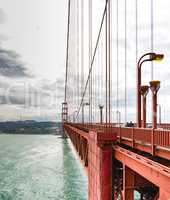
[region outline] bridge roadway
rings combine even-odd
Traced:
[[[63,125],[64,129],[71,140],[79,156],[82,163],[87,171],[89,183],[88,199],[91,200],[112,200],[110,199],[134,200],[134,191],[139,191],[141,200],[170,200],[170,130],[166,129],[170,127],[169,124],[160,125],[161,129],[125,127],[115,124],[108,125],[104,124],[86,124],[64,123]]]

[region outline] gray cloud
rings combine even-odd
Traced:
[[[14,96],[10,95],[9,97],[8,95],[8,99],[10,99],[10,104],[13,105],[24,105],[25,104],[25,100],[23,96],[23,98],[21,97]],[[1,95],[0,98],[0,104],[3,105],[9,105],[9,103],[6,96],[4,95],[5,96]]]
[[[31,76],[27,71],[27,70],[24,65],[20,60],[20,57],[15,51],[7,50],[0,48],[0,75],[11,78],[20,78],[31,77]]]
[[[48,81],[50,80],[43,79],[40,84],[41,89],[48,91],[55,91],[53,92],[57,91],[61,92],[64,88],[64,79],[62,78],[58,78],[56,81],[52,82]]]
[[[28,109],[31,108],[35,109],[37,108],[50,109],[54,109],[60,104],[61,100],[63,97],[59,91],[54,88],[52,88],[56,90],[49,90],[54,83],[48,81],[48,82],[43,80],[44,84],[46,87],[46,89],[41,87],[40,83],[23,83],[19,82],[13,83],[7,83],[8,79],[3,78],[5,83],[1,85],[1,81],[0,84],[0,104],[3,105],[15,105],[24,108]]]

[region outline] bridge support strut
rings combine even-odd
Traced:
[[[115,138],[116,137],[112,134],[106,133],[101,133],[93,131],[92,130],[89,134],[89,186],[89,196],[88,200],[112,200],[112,187],[113,189],[112,180],[112,163],[113,151],[112,144]]]
[[[134,200],[134,189],[135,179],[135,175],[134,171],[129,168],[125,165],[123,167],[123,200]]]

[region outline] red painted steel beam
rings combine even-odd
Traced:
[[[170,194],[165,191],[161,189],[160,188],[159,197],[157,200],[169,200],[170,198]]]
[[[91,131],[89,133],[89,153],[88,151],[89,169],[89,200],[112,200],[113,185],[112,184],[112,156],[113,158],[112,150],[113,152],[112,145],[114,140],[116,140],[116,135],[103,132]]]
[[[125,144],[126,145],[134,148],[141,151],[145,151],[144,152],[152,154],[152,148],[150,144],[150,146],[140,143],[135,142],[133,145],[131,140],[126,140],[128,139],[125,138],[121,139],[121,144]],[[154,155],[159,157],[162,158],[169,160],[170,160],[170,151],[166,150],[167,149],[162,149],[159,147],[160,148],[156,148],[155,151]]]
[[[129,168],[125,165],[123,167],[123,199],[126,200],[134,200],[134,193],[135,179],[135,175],[134,171]]]
[[[170,198],[170,186],[169,188],[170,180],[170,168],[155,162],[151,160],[125,149],[118,146],[115,146],[114,151],[114,155],[117,160],[121,162],[135,172],[144,177],[151,182],[157,186],[168,194]]]
[[[96,152],[100,152],[101,155],[103,155],[103,159],[98,162],[96,164],[101,162],[103,160],[103,166],[98,172],[99,177],[105,177],[107,183],[107,176],[105,175],[105,171],[109,172],[108,171],[111,165],[109,164],[110,160],[108,160],[108,164],[105,159],[108,157],[111,142],[112,144],[117,139],[116,134],[118,134],[119,139],[121,143],[126,142],[126,144],[133,146],[135,148],[143,148],[142,150],[151,152],[152,145],[148,146],[149,145],[139,144],[136,142],[143,141],[148,142],[152,141],[157,143],[158,141],[165,146],[169,144],[166,139],[167,135],[164,138],[164,131],[155,130],[156,136],[153,141],[152,137],[154,136],[149,134],[151,130],[149,129],[122,128],[115,127],[110,130],[109,128],[109,132],[103,129],[104,132],[98,131],[99,132],[93,131],[93,136],[95,141],[95,145],[91,145],[91,149],[90,152],[94,153],[89,155],[89,132],[83,131],[84,126],[80,124],[75,126],[74,124],[64,124],[65,129],[67,132],[74,146],[81,161],[85,167],[87,172],[89,176],[91,175],[92,180],[91,184],[95,184],[93,178],[92,171],[94,174],[95,170],[89,171],[89,162],[90,157],[89,156],[94,154],[95,148],[99,148]],[[115,158],[124,164],[124,199],[133,199],[133,192],[136,182],[133,176],[128,176],[133,171],[137,173],[160,188],[160,195],[159,200],[164,200],[166,196],[170,195],[170,189],[167,184],[170,183],[170,168],[159,164],[144,157],[122,148],[115,146]],[[93,127],[95,130],[100,129],[101,126],[94,124]],[[101,182],[99,182],[103,188],[106,186]],[[99,194],[101,192],[96,190],[92,190],[95,191]],[[92,195],[91,197],[92,200],[96,198]],[[90,165],[92,170],[94,165]],[[84,127],[88,128],[87,123]],[[94,156],[95,160],[98,157]],[[123,139],[127,136],[126,140]],[[105,149],[106,146],[109,149]],[[110,199],[109,194],[108,199]],[[167,155],[170,155],[168,152]],[[98,165],[101,167],[102,165]],[[154,151],[157,152],[157,150]],[[90,162],[91,163],[93,159]]]
[[[69,125],[70,124],[64,124],[64,127],[66,131],[69,136],[72,143],[81,162],[85,168],[85,169],[88,174],[88,133],[85,132],[78,129],[74,127]]]

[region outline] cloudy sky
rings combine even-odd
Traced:
[[[67,13],[67,0],[0,0],[0,120],[36,119],[37,120],[54,120],[59,119],[60,112],[64,94],[63,89],[65,66]],[[170,58],[170,48],[169,33],[170,27],[169,14],[170,0],[156,0],[154,4],[154,50],[165,53],[165,61],[161,64],[155,64],[154,78],[162,80],[162,87],[160,93],[159,102],[162,106],[163,118],[165,121],[169,120],[170,108],[169,102],[170,98],[168,90],[170,84],[169,79],[170,72],[169,68]],[[135,119],[135,80],[136,82],[135,60],[135,0],[131,0],[131,4],[128,4],[127,20],[128,26],[127,33],[128,43],[127,41],[128,51],[128,73],[127,78],[129,90],[128,91],[128,112],[129,119]],[[143,0],[138,2],[140,7],[139,16],[139,56],[150,50],[150,1]],[[124,20],[124,1],[122,0],[119,6],[119,58],[122,62],[120,65],[120,92],[119,96],[121,104],[119,109],[123,112],[124,77],[122,72],[124,67],[123,62]],[[96,39],[96,37],[103,10],[104,0],[93,0],[93,49]],[[150,65],[146,65],[143,72],[145,76],[143,80],[145,84],[150,78]],[[116,29],[113,28],[112,38],[113,48],[112,54],[114,55],[115,51],[115,39]],[[113,1],[113,27],[115,26],[116,20],[115,10],[117,1]],[[88,13],[87,6],[85,6],[85,32],[87,33],[87,13]],[[88,48],[87,44],[87,34],[85,36],[85,56],[87,56],[86,52]],[[113,110],[115,110],[115,104],[116,98],[113,101]],[[113,67],[116,61],[113,57]],[[114,73],[113,68],[113,80],[115,80]],[[117,90],[113,87],[113,93]]]
[[[33,119],[42,120],[51,119],[55,120],[58,116],[57,115],[60,111],[60,105],[63,98],[62,90],[64,78],[65,48],[66,42],[66,27],[67,5],[67,1],[65,0],[60,1],[56,0],[0,0],[0,120]]]

